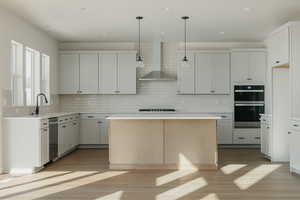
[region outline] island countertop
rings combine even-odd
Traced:
[[[217,120],[222,119],[222,116],[214,115],[188,114],[121,114],[117,115],[113,115],[105,119],[112,120],[152,120],[156,119],[161,120],[170,120],[175,119],[173,120],[184,119],[194,119],[213,120]]]

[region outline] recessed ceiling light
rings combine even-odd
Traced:
[[[219,34],[224,35],[226,33],[222,31],[223,32],[219,32]]]
[[[246,7],[242,9],[246,12],[251,12],[253,10],[251,9],[252,8]]]

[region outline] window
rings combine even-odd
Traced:
[[[48,55],[42,54],[41,59],[41,92],[43,92],[47,97],[49,102],[51,101],[50,96],[50,57]]]
[[[17,42],[13,41],[11,41],[11,87],[12,93],[11,91],[12,105],[15,106],[22,106],[24,105],[24,101],[23,82],[23,45]]]
[[[11,70],[12,106],[22,106],[26,105],[28,106],[32,106],[36,104],[36,97],[38,93],[43,92],[47,97],[50,103],[50,58],[47,54],[42,54],[38,51],[28,47],[24,48],[22,44],[21,44],[12,40],[11,45]]]
[[[25,72],[26,84],[25,89],[26,101],[26,105],[30,106],[35,104],[36,103],[36,99],[35,98],[40,91],[41,80],[40,79],[41,75],[40,64],[40,53],[37,51],[33,49],[26,47],[25,54],[25,58],[26,62],[25,67],[26,74]]]

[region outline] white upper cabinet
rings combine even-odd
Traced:
[[[136,94],[136,68],[135,53],[129,52],[119,52],[117,53],[113,52],[111,53],[102,53],[100,57],[100,67],[99,74],[100,79],[99,82],[99,88],[100,88],[99,92],[102,94]]]
[[[284,65],[289,63],[289,28],[287,27],[284,28],[272,34],[269,40],[270,56],[271,67],[272,66],[277,66]]]
[[[208,53],[197,53],[195,57],[196,57],[195,65],[196,77],[196,81],[195,79],[196,85],[196,94],[206,94],[213,93],[213,84],[212,86],[213,80],[213,66],[212,55]]]
[[[117,54],[115,53],[101,53],[99,57],[100,68],[99,73],[99,92],[102,94],[116,94],[117,92]]]
[[[60,94],[136,94],[136,64],[135,57],[136,53],[132,51],[81,51],[73,51],[69,52],[62,52],[60,55]]]
[[[195,92],[195,73],[194,58],[194,54],[192,53],[190,53],[187,55],[188,59],[188,63],[187,65],[183,65],[182,60],[185,54],[181,53],[177,55],[178,69],[178,94],[194,94]]]
[[[96,53],[83,53],[85,54],[80,54],[80,93],[85,94],[94,94],[98,93],[98,54]]]
[[[196,72],[196,94],[230,94],[230,68],[229,53],[213,52],[211,53],[196,53],[196,62],[195,60],[196,66],[195,70]]]
[[[75,94],[79,92],[79,54],[60,54],[60,58],[59,77],[60,84],[59,90],[60,94]]]
[[[264,84],[266,80],[266,76],[267,58],[266,53],[263,51],[257,51],[253,50],[249,51],[245,50],[246,51],[240,50],[242,51],[235,51],[231,53],[231,75],[232,81],[233,83],[250,82],[259,83]]]
[[[181,60],[184,54],[178,54],[178,93],[181,94],[230,94],[230,60],[229,53],[225,52],[191,52],[188,54],[189,62],[187,66],[183,66]]]
[[[121,94],[136,94],[136,65],[137,67],[136,58],[136,54],[134,53],[119,53],[118,56],[118,83],[117,81],[118,88],[117,92]]]
[[[213,74],[214,74],[213,78],[213,82],[212,84],[213,88],[213,92],[217,94],[229,94],[230,92],[230,58],[229,53],[219,53],[213,55]]]

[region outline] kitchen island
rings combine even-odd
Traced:
[[[109,160],[111,169],[200,169],[217,169],[217,141],[216,130],[217,120],[222,118],[221,117],[210,115],[203,116],[199,115],[180,115],[164,114],[160,115],[152,114],[138,114],[134,115],[114,115],[107,118],[109,121]]]

